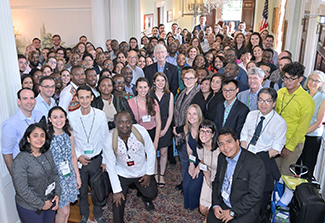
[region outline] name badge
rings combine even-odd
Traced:
[[[46,196],[52,192],[55,188],[55,182],[54,182],[49,185],[48,186],[45,192],[45,196]]]
[[[60,162],[59,167],[60,170],[64,178],[65,177],[66,177],[70,175],[71,173],[68,163],[68,161],[62,161],[64,162]]]
[[[143,117],[142,115],[142,120],[145,124],[145,122],[150,122],[151,120],[151,116],[149,115],[145,115]]]
[[[229,194],[225,191],[223,191],[222,194],[223,199],[227,200],[228,202]]]
[[[196,157],[192,155],[191,156],[190,154],[189,159],[195,163],[196,163]]]
[[[199,163],[199,166],[200,170],[205,171],[206,173],[207,169],[207,165],[203,164],[204,163]]]
[[[93,148],[92,144],[87,144],[84,148],[84,154],[93,154],[94,151]]]
[[[134,160],[128,159],[127,164],[127,166],[133,166],[134,164]]]

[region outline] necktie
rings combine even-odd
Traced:
[[[260,119],[261,119],[256,127],[254,134],[250,142],[251,145],[256,145],[256,143],[261,133],[262,128],[264,119],[266,118],[262,116]]]

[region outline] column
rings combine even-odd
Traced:
[[[18,110],[16,92],[21,88],[16,48],[13,27],[10,4],[9,0],[0,1],[0,25],[1,29],[0,36],[0,80],[1,97],[0,101],[1,105],[0,114],[0,124],[7,119]],[[10,223],[19,222],[19,218],[16,209],[14,197],[15,193],[13,186],[11,177],[7,169],[4,161],[2,155],[0,155],[0,210],[1,222]]]
[[[94,45],[99,47],[100,45],[105,51],[106,47],[105,43],[106,41],[106,24],[105,13],[107,13],[105,6],[105,0],[92,0],[91,2],[92,22],[93,42]]]
[[[117,39],[119,42],[124,41],[128,42],[127,29],[128,25],[127,2],[126,0],[113,0],[111,1],[110,2],[110,29],[111,39]]]

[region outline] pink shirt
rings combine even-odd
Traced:
[[[149,122],[143,122],[142,117],[148,115],[146,109],[144,110],[141,109],[138,105],[136,101],[136,98],[132,98],[128,100],[129,105],[133,113],[138,124],[139,124],[145,128],[146,130],[150,130],[156,127],[155,118],[154,116],[151,116]],[[160,109],[158,104],[156,100],[154,99],[155,100],[155,104],[154,109],[156,112],[160,112]]]

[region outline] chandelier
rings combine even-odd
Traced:
[[[231,0],[183,0],[183,16],[186,15],[192,15],[196,16],[201,15],[205,15],[210,13],[212,9],[216,9],[223,6],[224,4],[229,5],[231,2]]]

